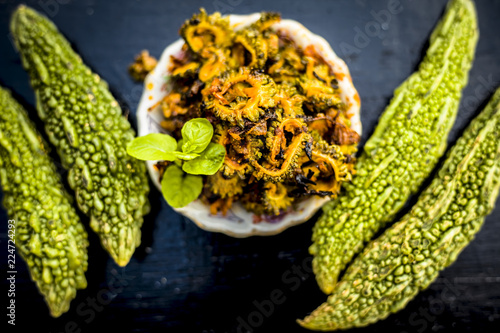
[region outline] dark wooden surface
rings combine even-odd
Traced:
[[[310,244],[312,221],[288,230],[277,236],[236,239],[220,234],[205,232],[171,210],[155,189],[150,197],[154,209],[144,223],[142,244],[126,269],[117,268],[101,248],[95,235],[90,233],[88,288],[79,292],[69,312],[58,319],[51,318],[21,259],[17,259],[16,304],[16,327],[20,332],[32,328],[39,332],[102,332],[106,330],[125,332],[230,332],[247,325],[255,332],[304,332],[294,321],[305,315],[326,299],[308,271],[310,262],[307,249]],[[165,46],[178,38],[177,32],[182,22],[203,5],[208,12],[239,13],[243,14],[264,10],[280,11],[283,17],[298,20],[312,31],[325,37],[348,64],[362,100],[363,143],[369,136],[395,88],[414,71],[422,56],[429,35],[444,9],[446,0],[395,0],[398,12],[388,17],[373,15],[389,9],[390,0],[287,1],[283,0],[145,1],[113,1],[25,0],[27,4],[47,14],[74,45],[87,63],[108,82],[126,109],[130,110],[132,121],[143,88],[128,77],[126,69],[136,53],[146,48],[157,58]],[[402,311],[377,324],[352,332],[446,332],[457,329],[475,332],[497,332],[500,325],[500,207],[489,216],[475,240],[429,289],[421,293]],[[456,123],[449,138],[452,144],[500,82],[500,1],[476,0],[481,34],[474,63]],[[0,84],[9,87],[30,107],[34,104],[33,92],[8,35],[9,16],[20,1],[0,0]],[[5,277],[7,269],[6,213],[0,209],[0,248],[2,285],[0,293],[5,295],[8,288]],[[269,307],[270,296],[276,290],[282,293],[273,309]],[[2,312],[2,325],[7,321]]]

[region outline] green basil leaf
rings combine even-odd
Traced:
[[[175,208],[182,208],[198,198],[202,191],[203,185],[203,180],[201,176],[190,175],[186,174],[176,165],[171,165],[166,168],[161,184],[162,193],[169,205]]]
[[[184,153],[179,151],[175,151],[171,153],[173,154],[179,159],[185,160],[187,161],[192,160],[200,156],[200,154],[194,153]]]
[[[177,143],[175,139],[169,135],[157,133],[153,133],[144,136],[138,137],[131,141],[127,146],[127,153],[132,156],[140,160],[161,160],[174,161],[177,157],[173,153],[177,147]]]
[[[225,149],[222,145],[214,143],[210,143],[207,148],[207,149],[202,152],[200,156],[192,160],[188,161],[184,163],[182,168],[186,173],[198,175],[212,175],[216,173],[220,168],[224,162],[225,154]]]
[[[207,119],[203,118],[196,118],[190,120],[184,124],[181,131],[183,139],[182,151],[185,153],[202,153],[206,148],[211,141],[213,134],[213,127]]]
[[[177,141],[177,151],[182,151],[182,146],[184,142],[184,141],[181,137],[181,139]]]
[[[184,141],[183,139],[179,139],[177,143],[177,150],[178,151],[174,152],[178,159],[185,160],[191,160],[199,156],[201,156],[197,153],[186,153],[182,152],[182,146]]]

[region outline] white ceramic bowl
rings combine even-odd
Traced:
[[[289,227],[305,222],[328,200],[327,198],[311,197],[299,203],[295,211],[286,214],[277,221],[254,223],[254,214],[244,209],[239,203],[235,203],[225,216],[219,215],[211,215],[208,206],[197,200],[182,208],[174,210],[190,219],[201,228],[210,231],[221,232],[234,237],[246,237],[254,235],[275,235]],[[289,36],[299,47],[304,48],[312,44],[317,52],[328,62],[338,79],[343,101],[349,106],[348,113],[351,117],[352,127],[357,133],[361,135],[360,108],[360,100],[356,90],[353,85],[349,71],[344,61],[338,58],[326,40],[319,36],[312,33],[297,21],[291,20],[283,20],[271,26],[275,31],[279,31]],[[161,100],[166,94],[166,88],[165,77],[169,75],[170,56],[178,54],[184,43],[183,39],[179,39],[165,49],[155,69],[146,78],[144,82],[144,90],[137,110],[138,130],[138,135],[142,136],[152,133],[165,133],[164,129],[159,125],[163,117],[161,110],[157,108],[150,111],[147,110]],[[237,30],[249,25],[259,19],[260,13],[246,15],[229,15],[230,24],[233,29]],[[147,166],[153,182],[160,191],[159,172],[153,167],[156,162],[148,161]]]

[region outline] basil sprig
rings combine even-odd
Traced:
[[[174,162],[166,168],[161,184],[162,193],[169,205],[175,208],[182,208],[198,198],[202,191],[204,181],[200,175],[213,175],[218,171],[224,162],[225,154],[225,149],[222,145],[211,142],[213,134],[213,126],[206,118],[195,118],[185,123],[181,131],[182,139],[177,142],[171,135],[155,133],[133,139],[127,147],[127,154],[140,160],[162,160]]]

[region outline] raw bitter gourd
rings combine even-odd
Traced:
[[[71,300],[76,296],[76,290],[86,288],[87,282],[84,274],[87,269],[87,251],[88,241],[85,229],[71,204],[71,199],[64,189],[55,167],[46,153],[46,146],[27,116],[25,111],[14,99],[7,90],[0,87],[0,178],[4,196],[3,203],[14,226],[15,244],[19,253],[26,262],[32,278],[45,298],[52,316],[57,317],[69,309]]]
[[[24,6],[20,6],[14,13],[11,22],[11,29],[15,43],[20,52],[23,65],[30,75],[32,85],[36,93],[37,109],[40,117],[45,123],[45,127],[51,143],[55,145],[65,168],[69,169],[68,181],[75,193],[79,208],[91,218],[90,226],[99,235],[103,246],[120,266],[126,265],[140,242],[140,229],[143,222],[143,216],[149,209],[147,198],[149,188],[144,163],[126,155],[126,144],[134,138],[134,132],[126,118],[122,116],[121,108],[109,91],[106,83],[90,70],[73,50],[68,42],[47,18]]]
[[[431,36],[429,49],[418,70],[396,90],[393,98],[381,117],[373,135],[367,142],[357,165],[358,171],[351,184],[345,184],[346,193],[338,199],[326,205],[321,216],[314,227],[310,253],[314,255],[313,267],[319,287],[327,294],[331,293],[341,272],[356,254],[360,252],[365,242],[369,241],[378,230],[391,220],[412,193],[415,193],[445,151],[447,136],[454,122],[463,88],[468,80],[468,74],[473,58],[478,36],[476,13],[473,3],[469,0],[452,0],[448,5],[446,13]]]
[[[441,270],[454,262],[458,255],[474,237],[479,230],[486,216],[493,210],[500,186],[500,88],[495,94],[486,108],[470,125],[451,150],[439,172],[428,188],[424,191],[411,211],[382,235],[368,245],[361,255],[357,257],[326,302],[300,323],[307,328],[321,330],[332,330],[363,326],[385,318],[390,314],[400,310],[420,291],[428,287],[435,279]]]

